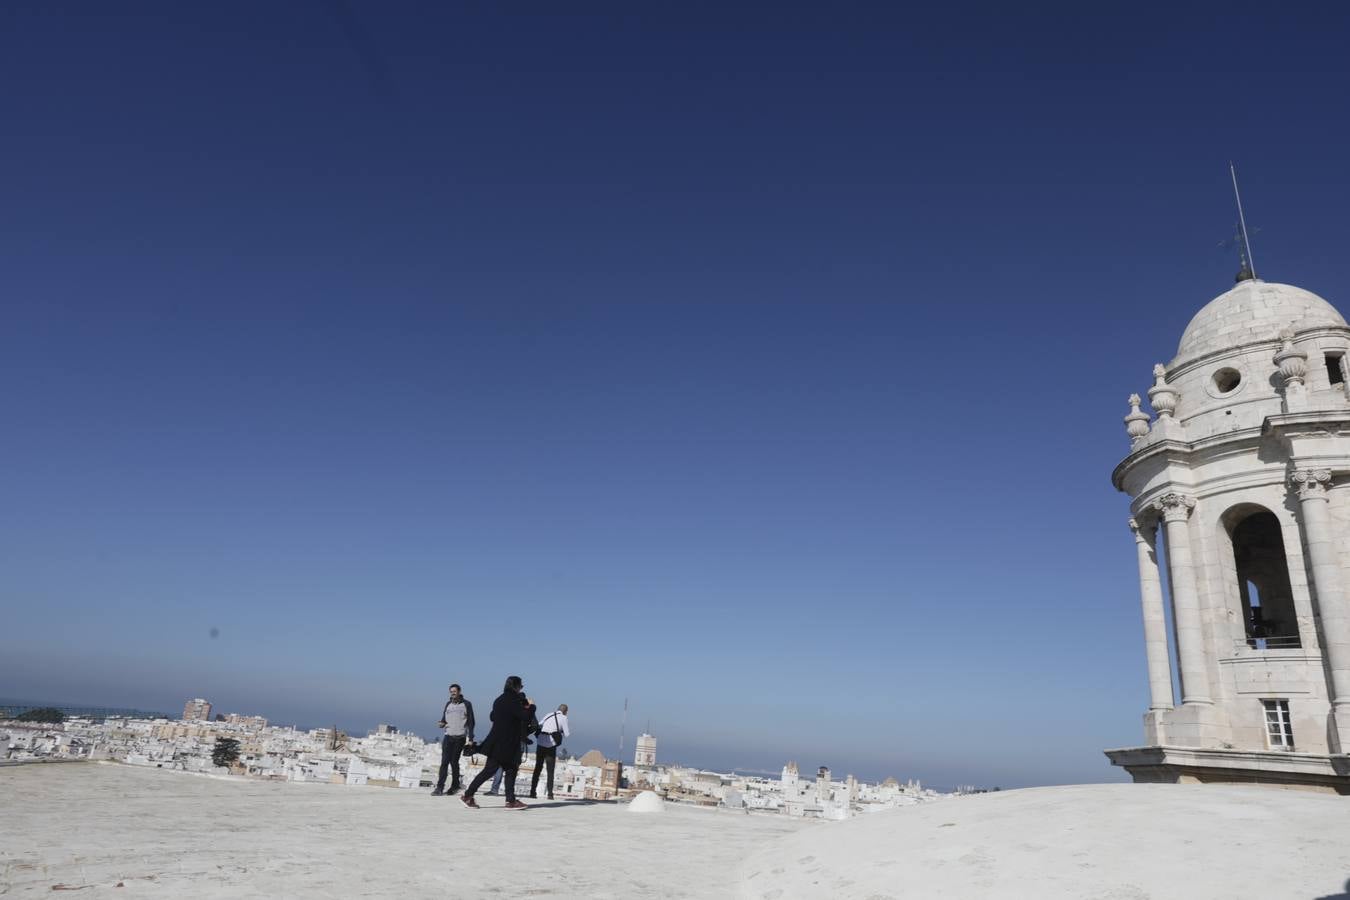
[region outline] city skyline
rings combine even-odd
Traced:
[[[196,698],[187,702],[181,715],[163,711],[158,715],[171,721],[193,721],[186,711],[199,700],[205,700],[212,710],[211,718],[199,720],[207,723],[218,722],[233,725],[247,725],[256,723],[277,728],[293,728],[300,731],[331,729],[335,726],[343,733],[355,736],[376,732],[387,723],[381,722],[371,725],[354,721],[320,721],[312,717],[298,720],[273,721],[255,712],[223,711],[207,698]],[[85,717],[100,709],[110,717],[144,718],[157,711],[123,707],[97,707],[60,700],[37,700],[0,697],[0,712],[7,708],[59,709],[76,718]],[[620,750],[617,734],[607,742],[602,736],[593,742],[581,744],[571,740],[565,741],[567,754],[578,757],[591,750],[597,750],[615,759],[636,765],[642,756],[642,738],[654,739],[649,744],[655,745],[657,736],[645,731],[631,736]],[[735,765],[716,767],[701,767],[696,760],[666,760],[664,751],[661,756],[661,765],[687,766],[742,775],[775,776],[780,769]],[[393,724],[399,734],[415,736],[433,744],[438,740],[436,728],[418,730],[416,726],[406,727]],[[870,780],[879,783],[889,778],[902,778],[900,771],[870,774]],[[958,786],[954,783],[939,788],[949,789]],[[662,741],[663,752],[667,744]]]
[[[1135,546],[1109,472],[1130,449],[1120,420],[1198,309],[1232,285],[1238,258],[1218,248],[1236,218],[1227,163],[1236,160],[1260,273],[1350,308],[1341,211],[1350,201],[1341,100],[1350,83],[1339,41],[1350,12],[1334,5],[1217,16],[1199,9],[818,7],[472,8],[347,5],[193,7],[151,2],[129,9],[14,8],[0,34],[0,75],[26,88],[0,97],[6,137],[0,249],[9,315],[0,335],[1,410],[10,427],[1,540],[0,691],[12,696],[176,710],[190,696],[272,720],[367,728],[384,721],[426,735],[450,681],[486,705],[513,672],[544,707],[570,703],[579,740],[615,752],[626,696],[630,723],[659,722],[662,756],[716,769],[828,764],[834,772],[1010,786],[1123,779],[1100,751],[1135,744],[1148,697]]]

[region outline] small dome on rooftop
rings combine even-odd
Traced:
[[[1312,292],[1294,286],[1251,279],[1242,281],[1207,304],[1194,316],[1183,335],[1170,368],[1211,353],[1260,342],[1277,340],[1282,329],[1288,327],[1297,332],[1320,327],[1347,327],[1346,320],[1330,303]]]

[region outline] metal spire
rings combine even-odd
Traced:
[[[1239,217],[1239,235],[1241,239],[1243,254],[1242,267],[1236,279],[1240,281],[1250,279],[1255,280],[1257,276],[1251,251],[1247,229],[1236,176],[1235,165],[1230,160],[1230,170]]]

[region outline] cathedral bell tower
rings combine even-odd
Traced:
[[[1125,423],[1132,449],[1111,475],[1114,486],[1131,497],[1129,525],[1136,545],[1150,695],[1142,746],[1106,752],[1138,782],[1258,782],[1350,793],[1350,491],[1350,328],[1337,310],[1319,296],[1293,286],[1262,282],[1245,265],[1236,285],[1207,304],[1191,320],[1170,363],[1155,365],[1145,413],[1140,395],[1131,395]],[[1174,667],[1180,696],[1173,695]]]

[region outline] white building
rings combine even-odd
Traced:
[[[634,759],[634,768],[650,768],[656,766],[656,755],[657,739],[652,735],[645,732],[637,737]]]
[[[1113,484],[1131,497],[1131,526],[1136,540],[1150,696],[1142,746],[1107,752],[1138,781],[1266,782],[1350,792],[1350,562],[1350,380],[1347,376],[1350,328],[1335,307],[1305,289],[1257,280],[1245,268],[1237,284],[1202,308],[1190,322],[1170,363],[1156,366],[1149,397],[1156,419],[1141,410],[1137,394],[1125,419],[1132,450],[1113,472]],[[1166,561],[1170,597],[1164,600],[1159,550]],[[1179,673],[1180,698],[1173,695],[1172,663]]]

